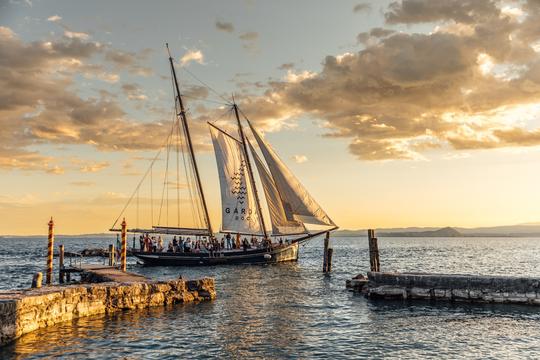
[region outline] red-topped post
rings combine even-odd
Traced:
[[[122,224],[121,223],[122,228],[121,233],[121,242],[122,240],[121,247],[122,245],[121,252],[121,269],[124,273],[125,272],[127,268],[126,262],[127,252],[127,230],[126,232],[127,225],[124,217]]]
[[[52,216],[48,224],[48,251],[47,264],[46,283],[47,285],[51,285],[52,281],[53,265],[53,257],[54,235],[53,230],[54,228],[54,224]]]

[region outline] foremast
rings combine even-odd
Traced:
[[[168,44],[167,42],[166,46],[169,57],[169,60],[174,81],[175,88],[180,112],[177,112],[177,116],[179,116],[181,120],[187,143],[191,162],[193,167],[195,177],[198,191],[200,195],[201,200],[204,213],[205,224],[208,230],[210,237],[213,237],[213,233],[206,201],[200,178],[199,172],[194,152],[185,110],[182,99],[177,78],[173,60],[169,50]]]
[[[246,165],[250,179],[251,184],[252,184],[258,212],[260,222],[263,232],[265,240],[268,238],[268,234],[266,228],[259,197],[255,181],[250,159],[248,152],[245,135],[243,129],[240,118],[238,113],[238,109],[237,104],[233,101],[233,108],[237,122],[243,150],[246,161]]]

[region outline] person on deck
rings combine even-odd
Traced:
[[[226,245],[228,250],[232,249],[231,248],[231,237],[230,233],[227,233],[225,237],[226,239]]]
[[[221,242],[220,244],[221,250],[224,250],[225,248],[225,241],[224,237],[221,238]]]
[[[171,252],[175,251],[173,249],[173,244],[170,240],[168,244],[168,248],[167,252]]]
[[[176,236],[175,237],[174,235],[173,240],[172,242],[173,252],[176,252],[178,247],[178,242]]]
[[[164,245],[163,240],[161,236],[162,235],[158,236],[157,247],[157,248],[159,252],[163,252],[164,248]]]
[[[141,234],[139,238],[140,250],[141,252],[144,251],[145,243],[143,235]]]
[[[179,237],[178,248],[178,252],[184,252],[185,248],[184,250],[184,243],[185,245],[183,238],[181,237]]]

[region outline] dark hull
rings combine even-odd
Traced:
[[[290,261],[297,261],[298,257],[298,242],[280,247],[271,249],[273,250],[259,249],[253,250],[249,249],[245,251],[241,250],[227,251],[215,254],[211,256],[207,253],[173,253],[163,252],[159,253],[141,252],[134,252],[133,255],[142,260],[146,266],[204,266],[228,264],[269,264]]]

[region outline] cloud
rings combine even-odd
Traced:
[[[366,3],[359,3],[353,7],[353,12],[357,13],[362,12],[369,12],[371,9],[371,5]]]
[[[189,50],[184,54],[180,60],[180,62],[181,66],[185,66],[192,62],[195,62],[200,64],[204,64],[204,56],[202,52],[202,51],[196,49],[192,49],[190,50]]]
[[[294,68],[295,64],[291,62],[287,63],[285,63],[281,64],[278,68],[280,70],[292,70]]]
[[[238,36],[241,41],[242,41],[244,49],[253,52],[257,51],[258,47],[258,45],[259,33],[255,32],[244,32]]]
[[[122,90],[129,100],[140,101],[142,101],[147,100],[147,96],[142,92],[142,90],[137,84],[133,83],[127,83],[122,85]]]
[[[67,30],[64,31],[64,36],[71,39],[77,39],[86,40],[90,38],[90,35],[86,33],[82,32],[75,32]]]
[[[308,160],[307,156],[303,155],[295,155],[291,157],[296,163],[300,164],[308,161]]]
[[[540,52],[533,44],[540,44],[540,7],[533,2],[515,5],[524,15],[518,17],[502,12],[498,3],[489,1],[404,0],[390,5],[384,16],[388,24],[401,24],[432,23],[433,31],[424,33],[398,32],[382,28],[373,28],[362,36],[365,47],[357,52],[326,56],[320,72],[293,71],[280,81],[270,80],[263,95],[250,97],[242,106],[252,114],[258,114],[262,127],[278,129],[299,114],[308,114],[319,119],[327,137],[348,139],[350,152],[361,160],[425,159],[423,153],[435,149],[489,149],[503,147],[540,146],[540,130],[533,127],[540,115]]]
[[[87,94],[83,97],[78,95],[74,77],[82,74],[88,78],[105,76],[104,80],[115,81],[114,74],[106,72],[104,67],[107,63],[117,67],[119,62],[105,59],[105,63],[93,64],[92,60],[112,50],[98,43],[76,37],[71,38],[65,37],[45,41],[23,42],[10,28],[0,27],[0,152],[1,156],[0,169],[11,170],[43,171],[50,173],[59,173],[62,167],[58,160],[41,154],[40,147],[47,144],[76,145],[89,145],[103,151],[146,150],[158,148],[166,137],[170,127],[157,122],[141,122],[130,119],[117,101],[105,91],[100,91],[98,97]],[[198,136],[197,127],[193,132]],[[91,172],[92,166],[85,169]]]
[[[47,21],[52,22],[56,22],[61,20],[62,18],[62,17],[58,15],[54,15],[49,17],[48,16]]]
[[[230,33],[234,32],[234,26],[232,23],[218,20],[216,20],[215,25],[218,30]]]
[[[95,185],[95,182],[91,181],[72,181],[74,182],[70,182],[70,185],[81,187],[90,187]]]

